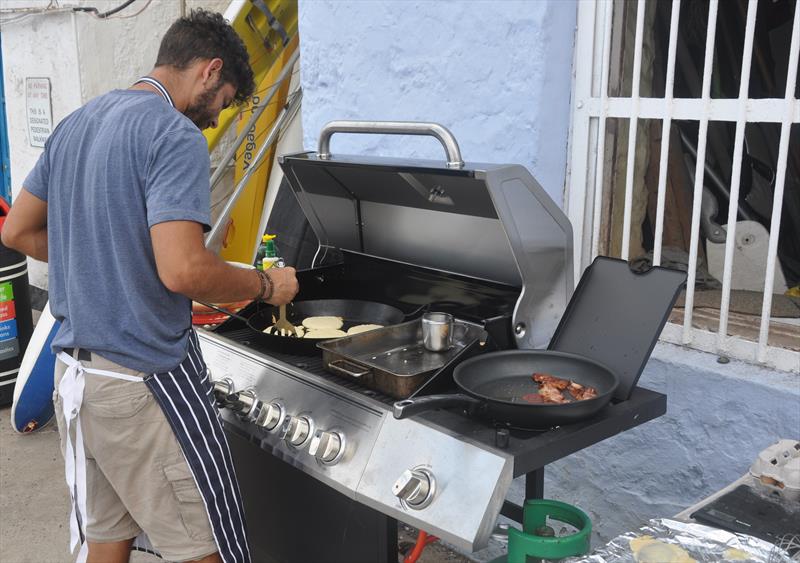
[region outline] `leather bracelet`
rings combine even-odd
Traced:
[[[264,271],[260,270],[255,270],[259,276],[260,284],[260,290],[258,295],[256,299],[264,301],[268,301],[272,297],[274,290],[274,285],[271,279],[268,274]]]

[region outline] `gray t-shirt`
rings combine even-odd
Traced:
[[[64,119],[51,135],[35,167],[22,185],[26,190],[48,203],[49,293],[51,312],[63,322],[53,342],[53,350],[69,347],[85,348],[128,368],[151,373],[172,370],[186,357],[191,319],[191,301],[186,297],[168,290],[158,276],[149,228],[159,223],[176,220],[200,222],[207,231],[210,220],[210,165],[207,144],[199,128],[157,94],[139,90],[116,90],[96,98]]]

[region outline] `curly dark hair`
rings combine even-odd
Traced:
[[[164,36],[160,45],[155,66],[170,66],[180,69],[187,69],[195,60],[218,58],[222,59],[221,80],[237,88],[233,103],[242,104],[253,94],[255,87],[253,72],[249,64],[249,56],[242,40],[221,14],[200,9],[194,9],[185,17],[180,18],[171,25]]]

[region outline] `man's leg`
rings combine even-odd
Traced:
[[[128,563],[132,544],[135,538],[116,542],[103,543],[88,541],[88,550],[87,563]]]
[[[191,563],[222,563],[222,560],[218,552],[204,557],[202,559],[196,560]]]
[[[117,542],[100,543],[96,542],[88,542],[88,552],[87,563],[128,563],[131,549],[134,539]],[[190,563],[222,563],[219,553],[214,553]]]
[[[100,543],[96,542],[88,542],[88,550],[87,563],[128,563],[132,545],[135,538],[117,542]],[[189,563],[222,563],[222,560],[218,552],[193,561]]]
[[[144,382],[120,380],[88,373],[85,379],[84,401],[81,418],[87,455],[87,469],[94,460],[97,469],[87,476],[88,503],[87,536],[91,542],[112,542],[137,536],[139,531],[145,531],[152,546],[167,561],[215,563],[220,559],[204,559],[218,550],[202,495],[166,417]],[[135,376],[141,375],[93,354],[87,367]],[[110,499],[120,506],[123,512],[114,512]]]

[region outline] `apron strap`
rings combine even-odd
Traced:
[[[174,102],[171,96],[166,88],[161,82],[154,78],[149,76],[144,76],[137,80],[134,84],[144,83],[148,84],[156,89],[168,104],[174,108],[175,106]]]
[[[83,367],[80,362],[62,351],[57,355],[58,359],[68,366],[64,375],[59,383],[58,392],[62,402],[62,410],[65,421],[67,438],[65,448],[65,475],[71,498],[70,535],[70,552],[74,551],[76,545],[81,544],[77,563],[85,563],[88,553],[85,525],[87,520],[86,459],[81,423],[79,415],[83,399],[85,383],[84,373],[89,373],[129,381],[143,382],[143,378],[114,372]],[[71,428],[73,419],[75,422],[75,447],[72,443]]]

